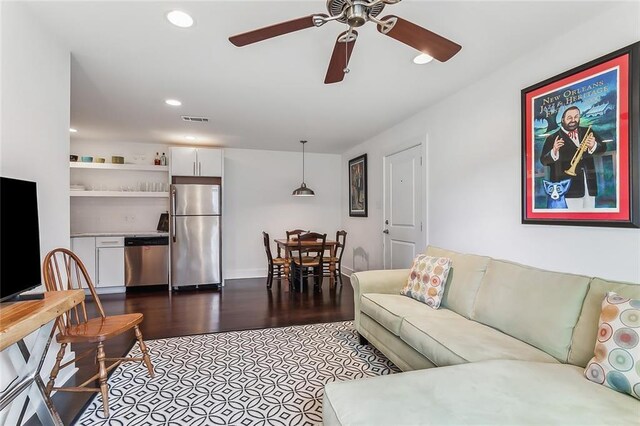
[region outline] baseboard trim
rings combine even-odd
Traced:
[[[267,271],[263,269],[257,268],[251,269],[241,269],[231,270],[226,273],[224,280],[242,279],[257,278],[267,278]],[[354,272],[350,269],[343,266],[342,268],[341,275],[348,277]],[[344,272],[345,268],[348,272],[346,273]]]
[[[251,278],[267,278],[267,271],[263,268],[251,268],[249,269],[241,269],[227,270],[224,280],[238,279]]]

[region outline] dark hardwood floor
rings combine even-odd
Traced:
[[[100,299],[107,315],[136,312],[145,314],[141,329],[145,340],[208,333],[350,320],[354,319],[353,290],[347,277],[343,277],[343,286],[338,285],[333,289],[329,289],[329,281],[325,278],[321,294],[312,291],[284,293],[284,286],[275,281],[271,290],[265,289],[266,278],[229,280],[221,290],[190,290],[169,292],[165,289],[142,289],[121,294],[101,295]],[[58,392],[53,397],[53,401],[65,424],[71,424],[95,394],[89,393]],[[109,340],[105,345],[107,356],[118,357],[127,353],[135,341],[133,333]],[[80,384],[97,371],[92,358],[88,357],[77,364],[79,371],[66,385]],[[73,350],[80,354],[86,347],[75,344]],[[88,303],[87,307],[91,310],[92,304]]]

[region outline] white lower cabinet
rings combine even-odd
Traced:
[[[96,280],[95,274],[96,266],[96,237],[73,237],[71,240],[71,249],[80,259],[84,265],[88,273],[91,280],[95,286]]]
[[[124,286],[124,237],[120,236],[115,236],[111,237],[96,237],[96,260],[97,268],[96,272],[97,278],[96,283],[96,287],[103,287]]]
[[[83,263],[96,289],[120,287],[124,289],[124,237],[120,236],[114,236],[112,237],[75,237],[71,238],[71,246],[72,250],[80,259]]]

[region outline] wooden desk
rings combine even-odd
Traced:
[[[274,239],[278,247],[284,249],[285,257],[284,273],[285,275],[285,292],[287,292],[289,288],[289,274],[291,254],[291,250],[298,247],[298,240]],[[330,251],[330,257],[334,260],[337,246],[337,241],[327,240],[325,242],[325,248]],[[332,259],[329,263],[330,275],[330,288],[333,288],[335,284],[334,273],[336,266],[335,262]],[[302,241],[301,247],[311,248],[319,248],[321,244],[315,241]]]
[[[18,302],[8,302],[0,304],[0,351],[9,357],[18,375],[7,390],[0,394],[0,410],[8,409],[6,420],[7,424],[16,424],[19,420],[24,407],[24,398],[22,404],[10,404],[26,390],[30,401],[35,404],[36,413],[41,423],[59,425],[63,424],[51,401],[46,395],[45,387],[40,376],[40,372],[54,331],[55,322],[57,318],[83,301],[85,297],[84,290],[46,292],[44,299]],[[29,350],[23,339],[36,330],[39,330],[33,347]]]

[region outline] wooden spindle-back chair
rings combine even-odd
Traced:
[[[143,362],[146,366],[150,377],[154,377],[153,366],[139,328],[139,324],[143,321],[143,314],[137,313],[110,316],[106,315],[89,275],[84,265],[77,255],[65,248],[58,248],[49,252],[45,257],[43,264],[43,275],[47,291],[54,291],[76,289],[88,289],[96,305],[99,316],[94,318],[88,317],[85,301],[57,319],[56,325],[58,332],[56,339],[61,345],[46,388],[47,396],[54,390],[78,392],[101,392],[102,396],[104,414],[108,417],[108,392],[107,375],[109,371],[116,367],[122,362],[134,361]],[[77,356],[72,360],[61,365],[67,345],[80,342],[85,343],[97,343],[96,352],[96,359],[99,365],[98,372],[79,386],[73,387],[54,387],[55,381],[60,369],[93,353],[94,347]],[[131,357],[123,358],[106,358],[104,348],[104,341],[133,329],[143,357],[135,358]],[[99,383],[99,388],[86,387],[97,379]],[[106,361],[114,361],[111,365],[107,366]]]

